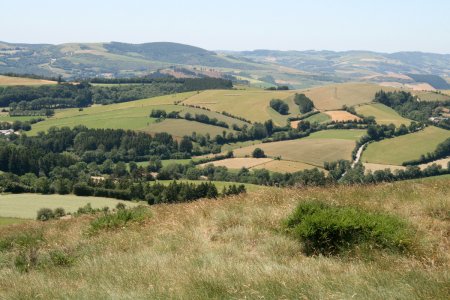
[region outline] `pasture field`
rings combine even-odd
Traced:
[[[338,122],[353,121],[357,120],[356,121],[360,120],[360,118],[346,111],[341,110],[338,110],[334,111],[325,111],[324,113],[330,117],[332,121]]]
[[[9,116],[8,113],[0,113],[0,122],[9,122],[11,123],[15,121],[28,121],[34,119],[40,118],[44,118],[46,117],[34,116]]]
[[[270,158],[262,158],[242,157],[239,157],[235,158],[230,158],[211,162],[199,165],[201,166],[199,167],[203,167],[209,164],[213,164],[213,165],[218,167],[221,166],[226,167],[230,169],[252,168],[272,161],[274,159]]]
[[[224,144],[222,147],[222,152],[225,152],[236,149],[241,148],[252,145],[261,144],[261,140],[251,140],[249,141],[239,142],[227,144]]]
[[[446,95],[450,96],[450,90],[442,90],[444,91],[440,91]]]
[[[417,96],[418,96],[421,101],[450,101],[450,95],[444,92],[439,93],[437,92],[430,92],[425,91],[421,92],[414,92],[413,94]]]
[[[269,171],[281,173],[293,173],[299,171],[316,168],[316,166],[296,161],[278,160],[271,160],[269,162],[257,165],[251,168],[251,170],[258,169],[265,169]]]
[[[38,79],[27,78],[21,77],[15,77],[0,75],[0,86],[13,86],[18,85],[35,86],[52,84],[56,84],[58,82],[53,81]]]
[[[57,111],[55,116],[33,125],[29,134],[34,135],[41,131],[45,131],[54,126],[60,127],[65,126],[73,127],[80,124],[92,128],[101,128],[124,129],[137,130],[151,132],[159,132],[160,127],[169,129],[176,136],[181,136],[186,134],[190,134],[194,131],[205,133],[210,131],[216,134],[220,131],[220,135],[223,130],[219,127],[191,121],[187,129],[185,126],[188,121],[182,120],[174,120],[168,119],[160,123],[155,123],[156,119],[148,117],[152,109],[158,109],[164,110],[168,112],[175,111],[179,111],[182,116],[188,111],[193,115],[197,113],[205,114],[210,117],[214,117],[231,125],[234,124],[241,126],[246,123],[242,121],[213,112],[200,109],[172,104],[176,101],[181,101],[196,94],[196,92],[189,92],[146,99],[108,105],[96,105],[82,110],[74,109],[68,109]],[[181,133],[177,132],[179,130],[183,131]]]
[[[378,124],[383,124],[388,125],[392,123],[397,127],[404,123],[407,127],[411,122],[411,120],[405,118],[399,115],[396,111],[389,107],[383,104],[379,103],[372,103],[374,104],[363,105],[355,107],[356,112],[363,115],[367,117],[369,116],[373,116]]]
[[[275,99],[279,99],[284,100],[289,103],[290,111],[299,110],[293,102],[294,101],[287,99],[295,93],[295,91],[275,91],[253,90],[210,90],[206,91],[203,91],[183,101],[183,103],[203,107],[220,112],[225,111],[234,115],[239,116],[254,122],[263,122],[272,118],[275,113],[269,106],[270,100]],[[274,121],[279,125],[286,125],[286,120],[290,115],[283,116],[279,115]]]
[[[250,156],[255,148],[261,148],[268,157],[281,157],[282,160],[301,162],[319,167],[323,167],[323,163],[327,161],[335,161],[341,159],[351,160],[351,153],[355,146],[355,140],[364,132],[359,130],[329,130],[311,134],[309,137],[300,139],[260,144],[246,147],[234,150],[235,157],[241,157]]]
[[[135,206],[139,204],[128,201],[123,201],[109,198],[95,197],[83,197],[72,195],[53,195],[31,194],[25,193],[27,194],[12,194],[0,195],[0,217],[18,218],[27,219],[35,219],[38,210],[44,207],[54,209],[58,207],[61,207],[65,209],[66,213],[71,212],[76,212],[78,208],[90,203],[93,208],[102,208],[106,206],[113,208],[120,202],[125,204],[128,206]]]
[[[396,170],[404,170],[407,168],[403,166],[385,164],[369,163],[363,163],[363,164],[366,169],[366,171],[370,171],[369,170],[373,172],[377,170],[391,169],[392,173]],[[447,168],[450,161],[450,158],[443,158],[445,159],[440,159],[435,161],[424,164],[419,165],[420,169],[424,169],[434,164],[441,166],[444,170],[445,169]]]
[[[422,155],[435,150],[438,144],[450,137],[450,131],[431,126],[421,131],[397,137],[376,142],[369,144],[367,148],[363,153],[362,158],[362,162],[376,163],[381,164],[400,165],[406,161],[417,159]]]
[[[304,119],[303,121],[307,121],[311,123],[320,123],[318,124],[330,122],[332,120],[330,116],[325,113],[321,113],[323,112],[316,114]],[[300,121],[296,120],[298,121],[291,121],[290,124],[292,128],[297,128],[297,126]]]
[[[177,137],[181,137],[186,135],[190,135],[194,132],[204,135],[208,133],[213,137],[217,135],[222,135],[223,131],[227,132],[236,132],[233,130],[224,128],[207,124],[201,123],[194,121],[189,121],[182,119],[165,119],[164,121],[152,124],[144,129],[140,130],[151,133],[166,132],[172,135]]]
[[[157,205],[150,207],[152,216],[144,222],[115,230],[100,231],[95,237],[84,234],[90,227],[91,216],[47,222],[33,222],[0,228],[0,238],[19,236],[24,233],[42,232],[44,240],[39,246],[38,258],[45,263],[25,274],[13,265],[20,249],[0,251],[1,270],[0,299],[30,299],[44,297],[50,299],[105,299],[109,298],[160,299],[232,299],[236,298],[255,299],[447,299],[450,262],[450,247],[447,216],[449,205],[450,186],[447,178],[360,186],[341,186],[294,189],[266,189],[223,199],[194,201],[189,203]],[[299,203],[315,199],[341,206],[354,206],[365,211],[388,213],[400,218],[414,227],[414,238],[421,244],[406,254],[370,250],[370,258],[363,252],[350,257],[340,256],[306,255],[300,241],[284,233],[282,224]],[[56,251],[74,259],[70,265],[52,264],[48,256]]]
[[[375,93],[381,90],[390,91],[396,90],[394,88],[381,86],[380,85],[364,83],[346,83],[342,84],[335,84],[303,90],[302,92],[311,99],[318,110],[339,110],[345,105],[350,107],[360,104],[369,103],[373,101]]]

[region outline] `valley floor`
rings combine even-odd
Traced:
[[[15,251],[0,251],[0,299],[44,298],[89,299],[115,298],[120,299],[177,299],[234,298],[299,299],[448,299],[450,282],[450,244],[448,232],[449,226],[450,186],[448,177],[371,186],[363,186],[298,189],[271,189],[218,200],[206,200],[174,205],[157,205],[151,207],[152,217],[143,223],[115,231],[108,231],[89,237],[85,233],[92,216],[43,223],[35,221],[0,227],[0,238],[41,229],[46,240],[38,252],[44,261],[51,251],[61,250],[75,260],[69,267],[45,264],[27,273],[20,273],[14,266]],[[307,256],[303,254],[301,243],[283,233],[281,224],[299,202],[310,199],[318,199],[342,205],[354,205],[368,210],[389,212],[407,220],[416,228],[420,247],[414,253],[407,255],[374,252],[370,255],[358,257],[339,257]]]

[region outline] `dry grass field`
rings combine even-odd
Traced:
[[[12,77],[8,76],[0,75],[0,86],[9,86],[20,85],[35,86],[52,84],[56,84],[56,82],[54,81],[27,78],[19,77]]]
[[[346,83],[342,84],[328,85],[305,90],[303,91],[314,103],[315,107],[319,110],[336,110],[341,109],[343,105],[352,106],[372,102],[374,97],[375,93],[381,90],[390,91],[396,90],[394,88],[381,86],[380,85],[363,83]]]
[[[357,121],[361,119],[360,118],[346,111],[338,110],[336,111],[325,111],[324,113],[330,116],[331,120],[337,122],[353,121]]]
[[[391,108],[380,103],[374,103],[372,104],[365,105],[354,107],[358,114],[361,114],[367,117],[369,116],[373,116],[378,124],[383,124],[388,125],[392,123],[398,127],[402,124],[409,125],[411,122],[411,120],[401,117],[396,111]]]
[[[0,227],[0,240],[42,232],[43,241],[37,245],[37,259],[41,265],[27,273],[21,273],[13,263],[21,250],[17,246],[0,252],[0,298],[5,299],[202,299],[425,299],[449,299],[450,243],[448,233],[448,217],[450,186],[447,179],[437,180],[403,182],[364,186],[339,186],[331,188],[276,189],[217,200],[205,200],[173,205],[157,205],[150,208],[152,216],[144,221],[114,230],[100,231],[95,237],[86,234],[93,216],[85,216],[68,220],[26,223]],[[339,205],[351,205],[365,210],[392,214],[411,224],[415,230],[414,237],[419,245],[411,254],[372,251],[369,256],[308,256],[303,253],[303,243],[283,232],[282,224],[299,202],[315,199]],[[51,260],[58,253],[67,260]]]
[[[283,173],[291,173],[308,169],[316,168],[316,166],[296,161],[278,160],[271,160],[269,162],[257,165],[250,169],[266,169],[269,171]]]
[[[422,91],[420,92],[414,92],[413,94],[417,96],[418,96],[421,101],[450,101],[450,95],[447,95],[444,91],[444,93],[433,92],[427,91]]]
[[[252,168],[272,161],[274,159],[268,158],[253,158],[249,157],[245,158],[244,157],[240,157],[238,158],[232,158],[220,160],[200,165],[202,167],[203,167],[209,164],[213,164],[215,166],[222,166],[231,169]]]

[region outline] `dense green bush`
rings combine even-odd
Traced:
[[[43,221],[47,221],[51,219],[55,218],[55,214],[54,213],[51,209],[47,208],[42,208],[38,210],[37,215],[37,220]]]
[[[369,212],[353,207],[342,207],[329,205],[319,201],[314,200],[300,203],[293,213],[286,221],[287,230],[294,236],[304,242],[305,248],[305,252],[310,255],[317,254],[334,255],[353,250],[357,247],[367,247],[371,249],[382,249],[401,253],[410,249],[413,242],[413,231],[407,223],[395,216],[381,213]]]

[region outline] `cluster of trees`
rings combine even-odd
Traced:
[[[202,123],[225,128],[229,128],[229,125],[225,122],[224,121],[220,121],[216,118],[211,118],[209,117],[205,114],[195,114],[193,117],[192,114],[188,112],[184,115],[184,119],[192,121],[196,121]],[[237,125],[233,127],[238,129]]]
[[[314,104],[310,98],[309,98],[304,94],[295,94],[294,101],[299,107],[300,112],[303,114],[310,112],[314,107]]]
[[[436,160],[450,156],[450,138],[448,138],[437,146],[434,152],[430,153],[425,154],[427,155],[421,155],[420,159],[408,161],[403,163],[404,166],[411,165],[417,165],[430,162]]]
[[[11,86],[0,88],[0,106],[4,107],[9,106],[11,111],[37,110],[74,107],[84,107],[92,104],[92,94],[91,87],[88,83],[72,84],[67,84],[52,85],[44,85],[35,87],[31,86]]]
[[[272,99],[270,102],[270,107],[272,108],[279,113],[283,115],[285,115],[289,114],[289,108],[288,104],[283,101],[279,99]]]
[[[193,143],[186,137],[178,143],[169,133],[158,133],[153,136],[128,130],[98,129],[89,129],[83,126],[78,126],[71,129],[66,127],[60,128],[51,128],[47,133],[32,137],[22,135],[10,142],[4,140],[0,142],[0,170],[21,175],[26,173],[47,174],[56,167],[68,167],[78,162],[92,163],[102,163],[109,159],[114,162],[127,161],[138,161],[145,160],[152,156],[157,156],[162,159],[177,158],[189,158]]]
[[[413,96],[411,93],[403,91],[395,92],[388,92],[380,91],[376,93],[374,100],[392,108],[404,117],[423,123],[430,123],[429,118],[435,116],[439,116],[439,111],[443,108],[450,108],[450,103],[437,101],[418,101],[417,97]],[[434,124],[450,130],[450,121],[443,119]]]
[[[91,80],[92,83],[107,83],[111,84],[120,83],[129,83],[127,84],[121,84],[105,86],[96,86],[92,87],[93,98],[93,102],[99,104],[107,104],[124,102],[169,94],[210,89],[232,89],[232,81],[221,79],[209,78],[183,78],[179,79],[175,78],[148,78],[108,79],[100,79]],[[142,83],[140,84],[129,84],[131,83]]]
[[[0,122],[0,130],[5,130],[12,129],[15,131],[24,130],[22,131],[27,131],[31,130],[31,125],[41,121],[45,119],[39,118],[35,118],[37,119],[32,119],[28,121],[21,121],[17,120],[11,123],[12,122]]]
[[[280,90],[289,90],[289,86],[283,85],[284,86],[271,87],[265,89],[271,91]]]

